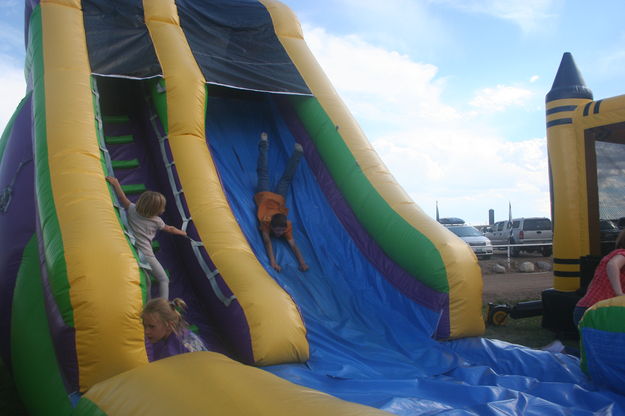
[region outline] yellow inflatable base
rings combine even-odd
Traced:
[[[338,415],[352,416],[389,415],[389,413],[373,408],[345,401],[315,390],[299,386],[260,369],[238,363],[220,354],[211,352],[196,352],[172,357],[141,366],[99,383],[89,390],[84,396],[96,405],[108,416],[137,416],[208,415],[303,416]]]

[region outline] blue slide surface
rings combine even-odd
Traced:
[[[295,383],[323,391],[343,399],[375,407],[400,415],[432,414],[461,415],[560,415],[625,414],[625,397],[593,385],[581,371],[576,358],[481,338],[474,338],[445,342],[433,341],[432,336],[440,317],[437,313],[413,302],[401,295],[363,255],[334,213],[306,161],[302,159],[287,199],[295,238],[310,267],[306,273],[298,271],[297,262],[285,241],[273,241],[277,260],[283,270],[279,274],[270,267],[258,228],[254,200],[259,134],[265,130],[270,136],[269,164],[273,186],[278,181],[295,141],[273,97],[267,94],[237,93],[210,96],[207,107],[207,138],[234,214],[259,260],[276,280],[293,298],[300,309],[307,328],[312,356],[307,363],[272,366],[265,369]]]

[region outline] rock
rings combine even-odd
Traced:
[[[535,271],[535,267],[533,263],[528,261],[525,261],[520,264],[518,268],[519,272],[528,273],[533,272]]]
[[[506,273],[506,269],[505,267],[498,264],[494,264],[493,266],[492,264],[492,271],[497,274],[501,274]]]
[[[543,261],[537,261],[535,265],[536,265],[536,268],[540,271],[550,271],[552,270],[552,266],[551,263]]]

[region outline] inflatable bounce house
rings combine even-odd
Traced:
[[[594,269],[601,257],[613,250],[616,237],[621,229],[625,228],[625,95],[593,101],[593,94],[587,86],[570,53],[564,53],[551,90],[546,97],[547,130],[554,232],[553,247],[554,259],[554,288],[542,294],[546,326],[555,330],[572,329],[572,310],[593,277]],[[625,349],[625,300],[621,297],[600,302],[589,310],[580,323],[582,366],[595,381],[610,385],[624,393],[625,366],[619,357]]]
[[[298,21],[287,7],[274,0],[26,0],[27,92],[0,140],[0,354],[29,415],[365,415],[468,414],[475,415],[624,414],[625,398],[587,379],[576,358],[480,338],[483,331],[480,269],[470,248],[417,207],[395,182],[335,92],[305,44]],[[137,254],[125,214],[104,176],[116,176],[131,200],[148,188],[166,195],[165,223],[186,229],[189,238],[161,234],[152,244],[170,279],[170,297],[181,297],[189,306],[187,319],[210,349],[150,362],[140,314],[147,299],[149,272]],[[274,242],[281,273],[271,269],[258,228],[254,202],[259,133],[270,134],[269,158],[274,182],[297,142],[305,151],[287,199],[295,237],[311,269],[301,273],[287,243]]]

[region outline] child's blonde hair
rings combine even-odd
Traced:
[[[158,315],[163,322],[167,324],[171,324],[173,330],[176,334],[180,335],[184,329],[188,328],[188,323],[183,318],[183,313],[186,311],[187,307],[186,303],[180,298],[176,298],[170,301],[164,298],[154,298],[147,302],[143,309],[141,316],[144,317],[148,314],[153,314]]]
[[[136,210],[138,214],[144,217],[149,218],[160,215],[164,208],[166,204],[166,200],[163,194],[153,191],[144,191],[140,196],[136,203]]]

